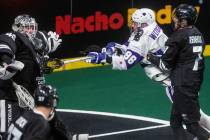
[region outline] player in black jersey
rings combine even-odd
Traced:
[[[49,85],[41,85],[35,92],[35,108],[32,110],[25,110],[24,113],[12,122],[8,130],[7,138],[5,139],[10,140],[59,140],[57,139],[66,140],[88,140],[88,135],[86,134],[74,135],[73,137],[69,132],[65,132],[67,134],[63,134],[64,132],[60,127],[59,129],[59,122],[54,122],[53,123],[54,119],[49,121],[50,118],[52,113],[55,109],[58,103],[58,96],[56,90],[56,89]],[[55,125],[53,124],[58,123]]]
[[[43,75],[44,69],[43,64],[43,60],[47,57],[48,53],[54,52],[60,44],[61,40],[57,34],[50,31],[49,33],[38,31],[38,25],[36,21],[33,17],[24,14],[16,17],[12,26],[12,32],[6,33],[0,35],[0,134],[6,132],[11,121],[21,113],[23,109],[19,108],[22,107],[28,106],[33,109],[33,94],[39,83],[36,79],[43,79]],[[26,92],[30,94],[18,94],[21,89]],[[19,85],[23,86],[20,89]]]
[[[197,19],[197,10],[193,6],[185,4],[181,4],[174,10],[172,19],[173,21],[174,32],[165,44],[168,48],[161,58],[155,56],[151,54],[148,55],[148,60],[155,64],[165,71],[170,71],[170,77],[174,88],[173,101],[170,123],[175,135],[176,140],[186,140],[186,134],[182,124],[185,124],[188,132],[189,132],[195,136],[200,140],[210,140],[210,134],[200,126],[198,122],[200,119],[200,112],[199,114],[200,107],[198,97],[198,93],[200,89],[203,80],[204,66],[204,61],[203,54],[205,43],[202,34],[194,25]]]
[[[32,110],[25,110],[23,114],[13,121],[8,130],[7,140],[14,140],[12,139],[21,140],[30,140],[34,139],[47,140],[51,140],[52,138],[50,134],[51,132],[50,126],[48,122],[48,119],[51,112],[56,106],[58,101],[58,97],[55,89],[48,85],[41,85],[35,93],[35,108]]]

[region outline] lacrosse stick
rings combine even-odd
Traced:
[[[69,60],[63,60],[57,59],[53,59],[49,61],[48,60],[47,66],[53,69],[57,69],[62,67],[66,65],[66,64],[82,61],[86,60],[90,60],[93,58],[89,56],[85,56],[87,57],[82,57]]]
[[[31,109],[33,109],[35,105],[34,100],[34,99],[30,93],[29,93],[27,89],[26,90],[23,86],[16,84],[13,80],[13,85],[15,88],[16,93],[18,100],[19,106],[23,108],[28,107]]]
[[[85,57],[77,58],[69,60],[65,60],[63,61],[64,65],[70,63],[79,62],[77,61],[82,61],[86,60],[93,59],[93,57],[87,56]]]
[[[91,45],[89,46],[88,46],[86,50],[80,52],[80,54],[84,56],[85,55],[85,57],[82,57],[69,60],[51,59],[53,60],[49,61],[48,60],[47,66],[53,69],[57,69],[60,68],[65,65],[71,63],[82,61],[89,60],[89,62],[92,58],[93,60],[93,57],[87,56],[86,55],[88,55],[89,52],[101,52],[101,47],[97,45]]]

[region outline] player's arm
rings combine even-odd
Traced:
[[[126,49],[125,53],[121,54],[113,53],[111,56],[109,52],[107,55],[107,48],[104,52],[103,49],[101,53],[94,52],[90,52],[88,55],[92,57],[94,59],[91,59],[91,63],[97,63],[95,64],[103,63],[107,62],[113,65],[113,69],[121,70],[125,70],[129,69],[142,60],[147,52],[147,42],[148,36],[144,35],[140,34],[142,35],[137,34],[132,40],[129,40],[128,48],[127,46]]]
[[[170,71],[173,67],[175,63],[176,59],[179,49],[177,46],[177,41],[172,39],[168,39],[165,44],[167,47],[166,51],[165,52],[162,56],[163,57],[159,57],[151,53],[150,52],[147,56],[147,59],[154,64],[164,71]]]
[[[108,56],[112,56],[114,54],[120,55],[121,54],[125,54],[125,53],[127,50],[129,43],[129,41],[127,41],[123,44],[121,44],[114,42],[110,42],[106,45],[105,50],[106,48],[106,53]]]
[[[140,51],[131,45],[133,47],[128,47],[128,48],[125,53],[126,54],[119,55],[115,54],[111,56],[107,55],[106,52],[102,51],[101,53],[95,52],[91,52],[87,55],[93,58],[91,60],[91,63],[97,64],[104,63],[108,63],[113,65],[113,69],[118,70],[126,70],[132,67],[137,63],[143,59],[144,58],[142,54]]]
[[[9,79],[13,76],[14,76],[16,72],[23,69],[24,65],[22,62],[14,60],[16,48],[15,41],[16,37],[15,34],[9,33],[1,35],[0,36],[0,79],[5,80]]]

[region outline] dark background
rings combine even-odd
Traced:
[[[56,21],[56,16],[60,16],[71,15],[72,18],[76,17],[80,17],[85,18],[91,15],[94,15],[96,11],[100,11],[108,16],[109,16],[113,13],[117,12],[122,14],[124,18],[124,23],[122,27],[118,30],[114,30],[110,29],[106,31],[90,32],[85,31],[84,33],[76,34],[61,34],[61,38],[63,39],[63,43],[53,55],[52,53],[52,57],[65,58],[81,56],[80,51],[85,50],[89,45],[96,44],[101,46],[104,46],[107,42],[114,41],[121,43],[125,42],[129,35],[129,29],[127,25],[127,10],[130,8],[141,8],[145,7],[153,9],[157,11],[160,9],[165,8],[165,5],[172,5],[173,10],[178,4],[182,3],[186,3],[201,7],[200,12],[198,19],[197,26],[204,34],[205,39],[208,45],[210,38],[210,34],[209,19],[208,21],[209,16],[210,2],[206,0],[147,0],[83,0],[54,0],[56,1],[48,0],[1,0],[0,5],[1,21],[0,32],[2,33],[7,32],[11,30],[11,25],[15,17],[20,14],[29,14],[37,19],[39,30],[44,30],[48,31],[51,30],[55,31]],[[169,36],[171,32],[171,28],[169,24],[160,25],[164,30],[164,32]]]

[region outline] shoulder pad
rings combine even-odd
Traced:
[[[13,55],[16,51],[16,44],[15,43],[16,35],[12,33],[8,33],[0,35],[0,42],[1,44],[5,44],[9,46],[12,51]]]
[[[135,42],[136,41],[140,41],[139,40],[143,33],[143,30],[139,28],[138,28],[136,33],[134,37]]]

